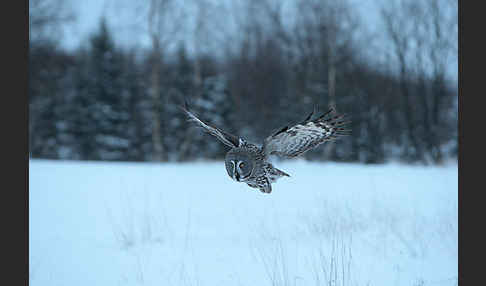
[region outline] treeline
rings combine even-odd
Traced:
[[[352,39],[356,26],[340,23],[342,19],[354,20],[348,9],[332,6],[303,6],[299,9],[309,17],[297,20],[292,29],[280,23],[280,6],[258,6],[267,13],[263,16],[251,12],[256,2],[247,9],[248,16],[271,20],[263,24],[254,19],[245,22],[236,49],[221,47],[225,54],[189,54],[182,41],[174,53],[168,53],[158,44],[147,50],[122,48],[114,41],[112,32],[103,20],[86,45],[74,51],[65,51],[55,41],[31,39],[29,51],[29,151],[32,158],[88,160],[155,161],[186,161],[200,159],[222,159],[227,149],[219,141],[193,126],[178,108],[186,99],[194,111],[205,121],[256,143],[261,143],[265,137],[284,125],[302,120],[317,106],[321,113],[333,106],[341,113],[346,113],[351,120],[352,135],[306,153],[305,158],[312,160],[328,160],[371,163],[381,163],[394,158],[408,162],[439,163],[457,154],[457,83],[448,81],[442,54],[413,53],[406,43],[421,40],[422,47],[434,47],[414,33],[405,34],[398,31],[396,10],[383,10],[383,18],[389,21],[386,33],[392,40],[391,49],[397,60],[395,66],[372,63],[359,52],[363,44]],[[331,8],[339,18],[314,21],[311,15],[328,14]],[[442,31],[434,31],[438,41],[443,41]],[[429,61],[421,68],[415,63]]]

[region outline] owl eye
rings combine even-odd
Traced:
[[[240,168],[244,168],[244,163],[240,163]]]

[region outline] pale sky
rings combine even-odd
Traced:
[[[136,10],[135,1],[121,0],[87,0],[81,1],[67,0],[71,2],[77,18],[75,22],[67,30],[63,38],[63,45],[70,50],[76,48],[81,44],[88,39],[89,35],[95,31],[98,27],[100,18],[104,15],[107,19],[110,26],[114,31],[115,37],[119,43],[124,44],[125,42],[131,45],[138,42],[141,46],[148,45],[148,39],[136,27],[127,25],[134,22]],[[350,3],[356,3],[356,7],[367,24],[368,28],[374,30],[379,29],[378,8],[376,0],[351,0]],[[213,2],[220,2],[224,4],[231,3],[227,0],[213,0]],[[142,24],[143,18],[136,16]],[[186,9],[191,10],[187,6],[186,4]],[[127,9],[128,6],[133,6]]]
[[[65,32],[62,41],[64,46],[68,49],[74,49],[87,42],[88,37],[98,28],[100,18],[104,15],[108,23],[114,34],[115,40],[121,45],[126,46],[149,47],[149,41],[147,33],[142,30],[147,21],[143,17],[144,13],[139,10],[141,6],[139,1],[121,0],[86,0],[82,1],[68,0],[72,3],[77,19]],[[373,42],[374,46],[367,46],[364,50],[373,51],[372,57],[376,57],[379,61],[383,61],[383,52],[375,52],[386,49],[387,43],[383,34],[384,30],[380,19],[379,10],[380,4],[383,0],[349,0],[356,7],[361,18],[365,25],[367,32],[371,33],[375,39]],[[187,5],[192,1],[183,1],[179,2],[186,12],[185,18],[185,22],[192,26],[196,25],[190,21],[196,17],[191,17],[191,6]],[[218,18],[224,22],[224,29],[231,29],[231,24],[226,21],[232,17],[225,17],[225,13],[230,13],[226,9],[225,12],[217,12],[209,17]],[[187,32],[180,32],[178,35],[185,38],[186,44],[189,51],[193,49],[191,42],[192,34],[189,29]],[[456,61],[451,62],[448,69],[452,79],[457,81],[457,58]],[[240,1],[222,0],[211,0],[218,6],[229,7],[228,3],[237,3]],[[217,50],[217,44],[215,44],[209,49]],[[216,12],[221,10],[214,9]],[[215,27],[216,30],[221,27]]]

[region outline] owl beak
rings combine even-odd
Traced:
[[[237,171],[235,174],[235,178],[239,183],[240,179],[239,181],[240,177],[238,173]]]

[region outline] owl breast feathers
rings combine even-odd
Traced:
[[[314,112],[308,115],[305,120],[297,124],[290,126],[286,126],[264,140],[262,148],[248,142],[242,138],[228,133],[217,128],[209,125],[198,118],[191,112],[189,111],[187,105],[181,109],[188,115],[190,120],[231,148],[227,154],[225,160],[226,167],[228,174],[233,180],[246,183],[253,188],[257,188],[264,193],[270,193],[272,190],[271,183],[275,182],[278,178],[290,175],[274,167],[267,160],[268,156],[272,154],[289,158],[296,157],[317,146],[325,142],[336,139],[341,136],[346,135],[351,131],[342,127],[350,122],[343,120],[344,115],[330,114],[335,113],[333,109],[316,118],[312,119]]]

